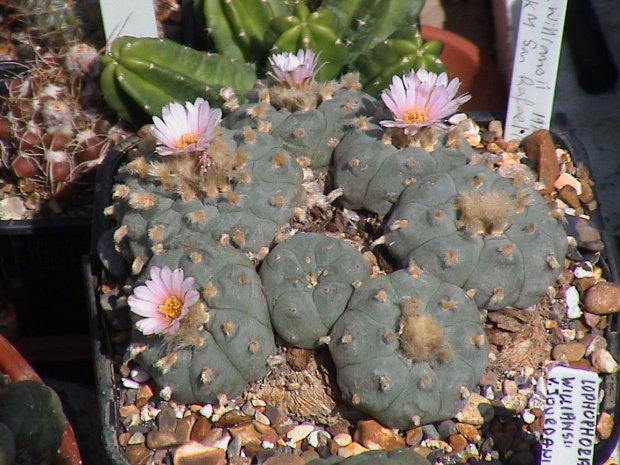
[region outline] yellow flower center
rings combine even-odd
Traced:
[[[166,321],[171,321],[178,318],[181,314],[183,304],[176,296],[170,296],[158,307],[158,311],[163,314]]]
[[[183,134],[176,144],[176,148],[180,150],[187,148],[189,145],[198,142],[199,138],[196,136],[192,134]]]
[[[421,124],[426,122],[429,118],[429,109],[426,107],[422,107],[414,106],[406,111],[403,120],[408,124]]]

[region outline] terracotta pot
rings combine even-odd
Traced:
[[[28,380],[37,381],[43,383],[41,379],[29,364],[5,337],[0,334],[0,372],[7,374],[12,381],[19,381]],[[66,427],[63,436],[62,442],[53,465],[79,465],[82,463],[80,453],[74,433],[70,423],[66,420]]]
[[[468,111],[474,110],[478,111],[505,112],[507,95],[504,80],[498,67],[489,56],[485,55],[474,43],[459,35],[450,31],[430,26],[421,25],[420,29],[424,40],[440,40],[444,46],[440,57],[450,78],[458,77],[462,83],[459,91],[468,92],[472,95],[472,100],[461,106],[461,110]]]

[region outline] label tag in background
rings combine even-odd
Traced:
[[[504,133],[505,140],[524,137],[539,129],[549,129],[553,106],[561,50],[563,31],[568,0],[522,0],[514,53],[513,64]]]
[[[153,0],[99,0],[106,39],[109,42],[120,36],[147,37],[158,37],[157,25]]]
[[[595,439],[599,400],[599,386],[601,381],[597,373],[560,366],[556,366],[549,371],[547,383],[547,394],[541,442],[542,449],[540,465],[592,465]]]

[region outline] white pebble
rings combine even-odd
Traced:
[[[129,389],[139,389],[140,385],[140,383],[139,383],[134,380],[130,378],[122,377],[122,382],[123,386]]]
[[[213,412],[213,406],[210,404],[206,404],[200,409],[199,413],[203,416],[207,418],[209,418],[212,416]]]
[[[261,446],[264,449],[272,449],[275,447],[274,443],[267,441],[262,441]]]
[[[318,438],[319,430],[314,430],[308,435],[307,440],[309,445],[315,448],[319,447],[319,442]]]
[[[306,424],[301,424],[288,431],[286,436],[290,442],[295,443],[304,439],[316,428],[312,425]]]
[[[165,386],[160,390],[159,395],[163,400],[168,401],[171,399],[172,391],[172,390],[169,386]]]
[[[145,435],[141,432],[135,432],[128,440],[128,445],[132,445],[143,444],[145,441]]]
[[[135,381],[141,383],[143,383],[147,381],[151,378],[151,375],[145,370],[141,367],[140,366],[136,366],[130,370],[130,377]]]
[[[261,424],[269,426],[271,423],[268,417],[261,412],[260,411],[256,411],[254,417],[255,421],[256,421]]]
[[[573,275],[577,278],[581,278],[592,277],[594,276],[594,272],[593,268],[591,264],[587,262],[586,262],[576,266],[573,270]]]
[[[573,286],[571,286],[566,289],[565,294],[565,299],[567,308],[566,313],[567,317],[571,319],[576,319],[582,316],[582,312],[579,305],[580,299],[578,290]]]
[[[529,411],[531,410],[525,410],[522,415],[523,421],[527,424],[531,424],[536,420],[536,416]]]
[[[570,185],[576,191],[577,195],[582,195],[582,188],[581,184],[575,177],[568,173],[566,172],[560,174],[560,176],[555,180],[554,187],[559,190],[566,185]]]
[[[211,447],[215,447],[223,450],[226,451],[231,440],[231,436],[227,433],[226,435],[215,441],[209,446]]]
[[[604,373],[610,374],[618,372],[620,368],[620,366],[611,354],[607,349],[598,349],[592,353],[590,360],[592,364],[599,372]]]

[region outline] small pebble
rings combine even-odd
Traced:
[[[289,441],[294,443],[300,441],[304,439],[315,429],[314,425],[306,424],[301,424],[294,427],[294,428],[287,432],[286,436]]]
[[[620,366],[618,363],[607,349],[598,349],[593,352],[590,358],[591,365],[595,368],[600,372],[610,374],[618,372],[620,368]]]
[[[130,378],[124,377],[121,379],[123,386],[129,389],[139,389],[140,385],[140,383]]]
[[[213,412],[213,406],[210,404],[206,404],[200,409],[199,413],[203,416],[207,418],[209,418],[212,416]]]
[[[134,366],[130,371],[130,377],[135,381],[139,383],[143,383],[147,381],[151,378],[151,375],[145,370],[142,367],[138,366]]]
[[[589,288],[585,294],[584,302],[585,310],[596,315],[605,315],[620,312],[620,283],[602,281]]]
[[[565,299],[567,308],[566,312],[566,316],[570,319],[576,319],[582,316],[582,312],[579,305],[580,301],[579,291],[573,286],[571,286],[566,289],[565,294]]]

